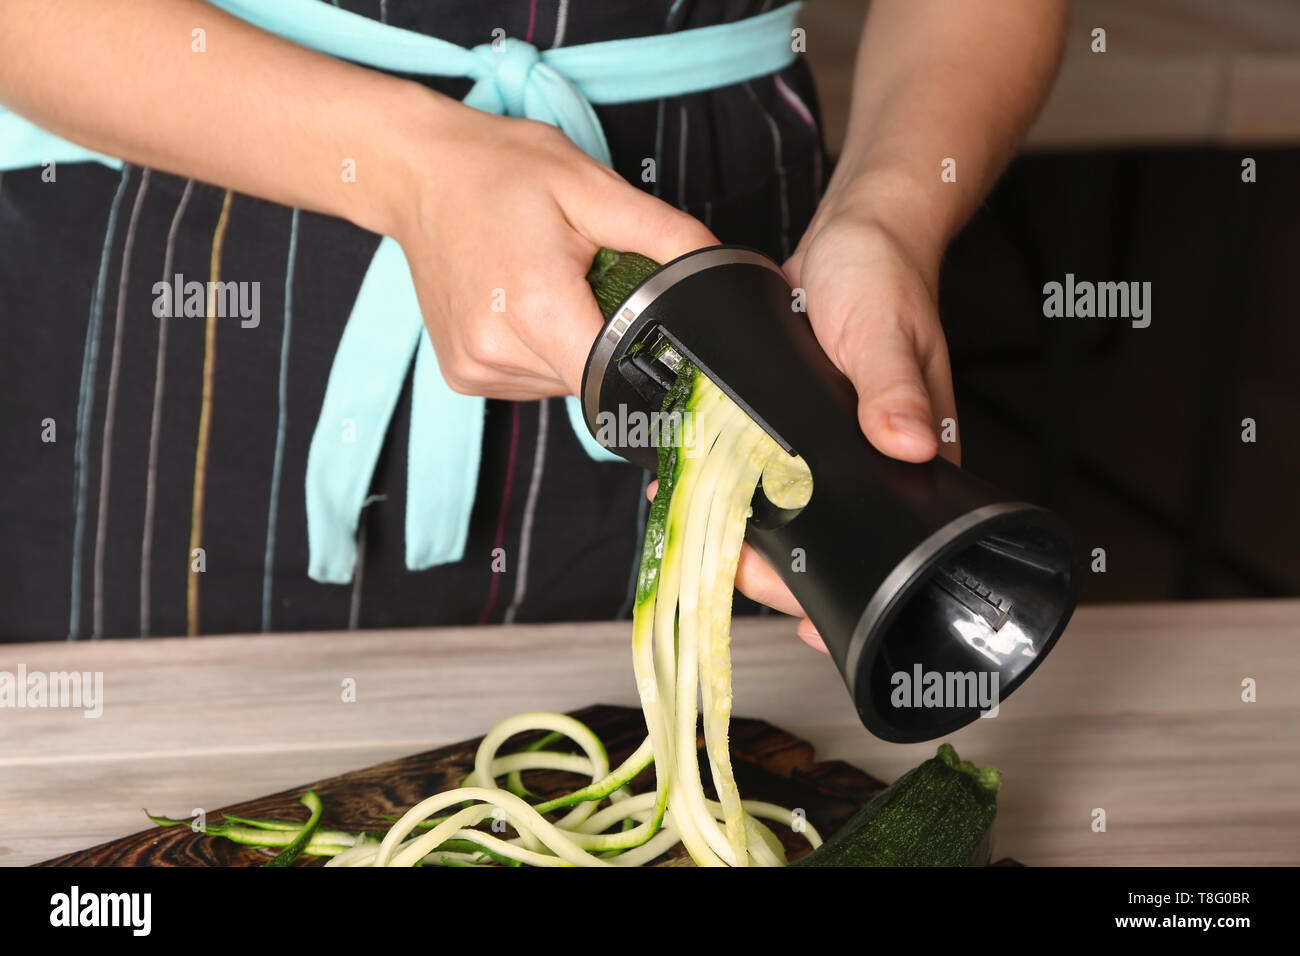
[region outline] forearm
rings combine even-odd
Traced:
[[[414,126],[438,124],[441,111],[466,108],[423,87],[310,51],[253,27],[199,0],[6,0],[0,7],[0,103],[56,134],[97,151],[276,202],[340,216],[377,232],[390,231],[399,212]],[[192,31],[202,28],[205,53],[192,50]],[[347,159],[355,164],[355,182],[343,176]]]
[[[1066,0],[874,0],[866,22],[856,64],[851,114],[845,144],[827,192],[830,201],[880,219],[905,233],[920,255],[937,260],[946,244],[971,215],[1006,164],[1049,90],[1060,58],[1068,12]],[[954,160],[955,182],[942,181],[943,161]]]

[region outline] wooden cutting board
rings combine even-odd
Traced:
[[[479,738],[395,760],[207,813],[210,822],[220,821],[222,812],[253,818],[306,819],[306,810],[298,801],[304,790],[315,790],[324,802],[323,828],[386,831],[391,824],[383,815],[398,816],[429,794],[455,787],[471,769]],[[802,810],[824,838],[832,834],[858,809],[886,785],[843,761],[815,762],[813,745],[760,720],[735,718],[730,733],[736,779],[742,796]],[[151,829],[37,864],[41,866],[253,866],[265,863],[274,853],[176,827]],[[640,744],[647,732],[640,709],[594,704],[571,715],[591,728],[606,745],[612,766],[616,766]],[[572,775],[548,770],[525,773],[523,782],[533,791],[549,799],[582,784]],[[791,861],[809,850],[804,838],[774,823]],[[652,864],[659,866],[693,865],[681,845]],[[637,793],[653,787],[653,771],[646,771],[632,783]],[[150,812],[181,818],[184,811],[173,807],[149,807]],[[323,865],[325,859],[302,857],[298,865]],[[521,748],[531,738],[521,734],[516,740]],[[1016,865],[1014,860],[1001,860],[997,865]]]

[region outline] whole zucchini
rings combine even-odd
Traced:
[[[996,814],[996,796],[1002,774],[995,767],[980,768],[959,759],[954,747],[945,743],[939,747],[936,756],[913,768],[870,801],[830,839],[791,866],[987,866],[992,852],[991,828]]]

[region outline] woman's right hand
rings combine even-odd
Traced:
[[[586,357],[604,321],[585,277],[599,246],[638,252],[661,263],[718,240],[695,218],[636,188],[610,169],[585,154],[556,128],[530,120],[493,116],[441,97],[427,125],[430,149],[409,151],[407,202],[397,204],[392,234],[402,246],[411,269],[424,318],[445,379],[456,392],[520,401],[578,392]]]
[[[121,159],[283,204],[337,216],[399,241],[406,255],[442,372],[452,387],[466,393],[521,400],[577,391],[586,356],[603,321],[585,278],[598,246],[638,252],[662,262],[716,240],[699,221],[636,188],[583,152],[557,130],[539,122],[488,115],[416,83],[305,49],[198,0],[132,0],[133,22],[124,26],[121,5],[92,0],[5,0],[0,9],[0,102],[58,136]],[[203,24],[209,55],[192,51],[189,40],[196,23]]]

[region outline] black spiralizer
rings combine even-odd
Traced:
[[[855,390],[819,347],[805,314],[792,309],[792,291],[778,264],[760,252],[740,246],[714,246],[682,255],[645,278],[610,314],[587,360],[581,395],[586,422],[599,441],[611,438],[597,427],[601,411],[659,411],[682,358],[688,359],[736,402],[788,453],[802,455],[813,475],[813,491],[806,505],[796,510],[778,509],[758,490],[745,538],[780,574],[823,637],[868,730],[889,742],[919,742],[950,734],[986,711],[974,688],[993,687],[1002,701],[1025,681],[1058,640],[1076,605],[1081,572],[1077,545],[1070,527],[1055,513],[1020,500],[939,457],[921,464],[898,461],[878,452],[859,430]],[[900,674],[959,690],[935,707],[899,701]],[[655,448],[606,446],[652,471],[657,467]],[[794,570],[793,549],[801,549],[802,570]]]

